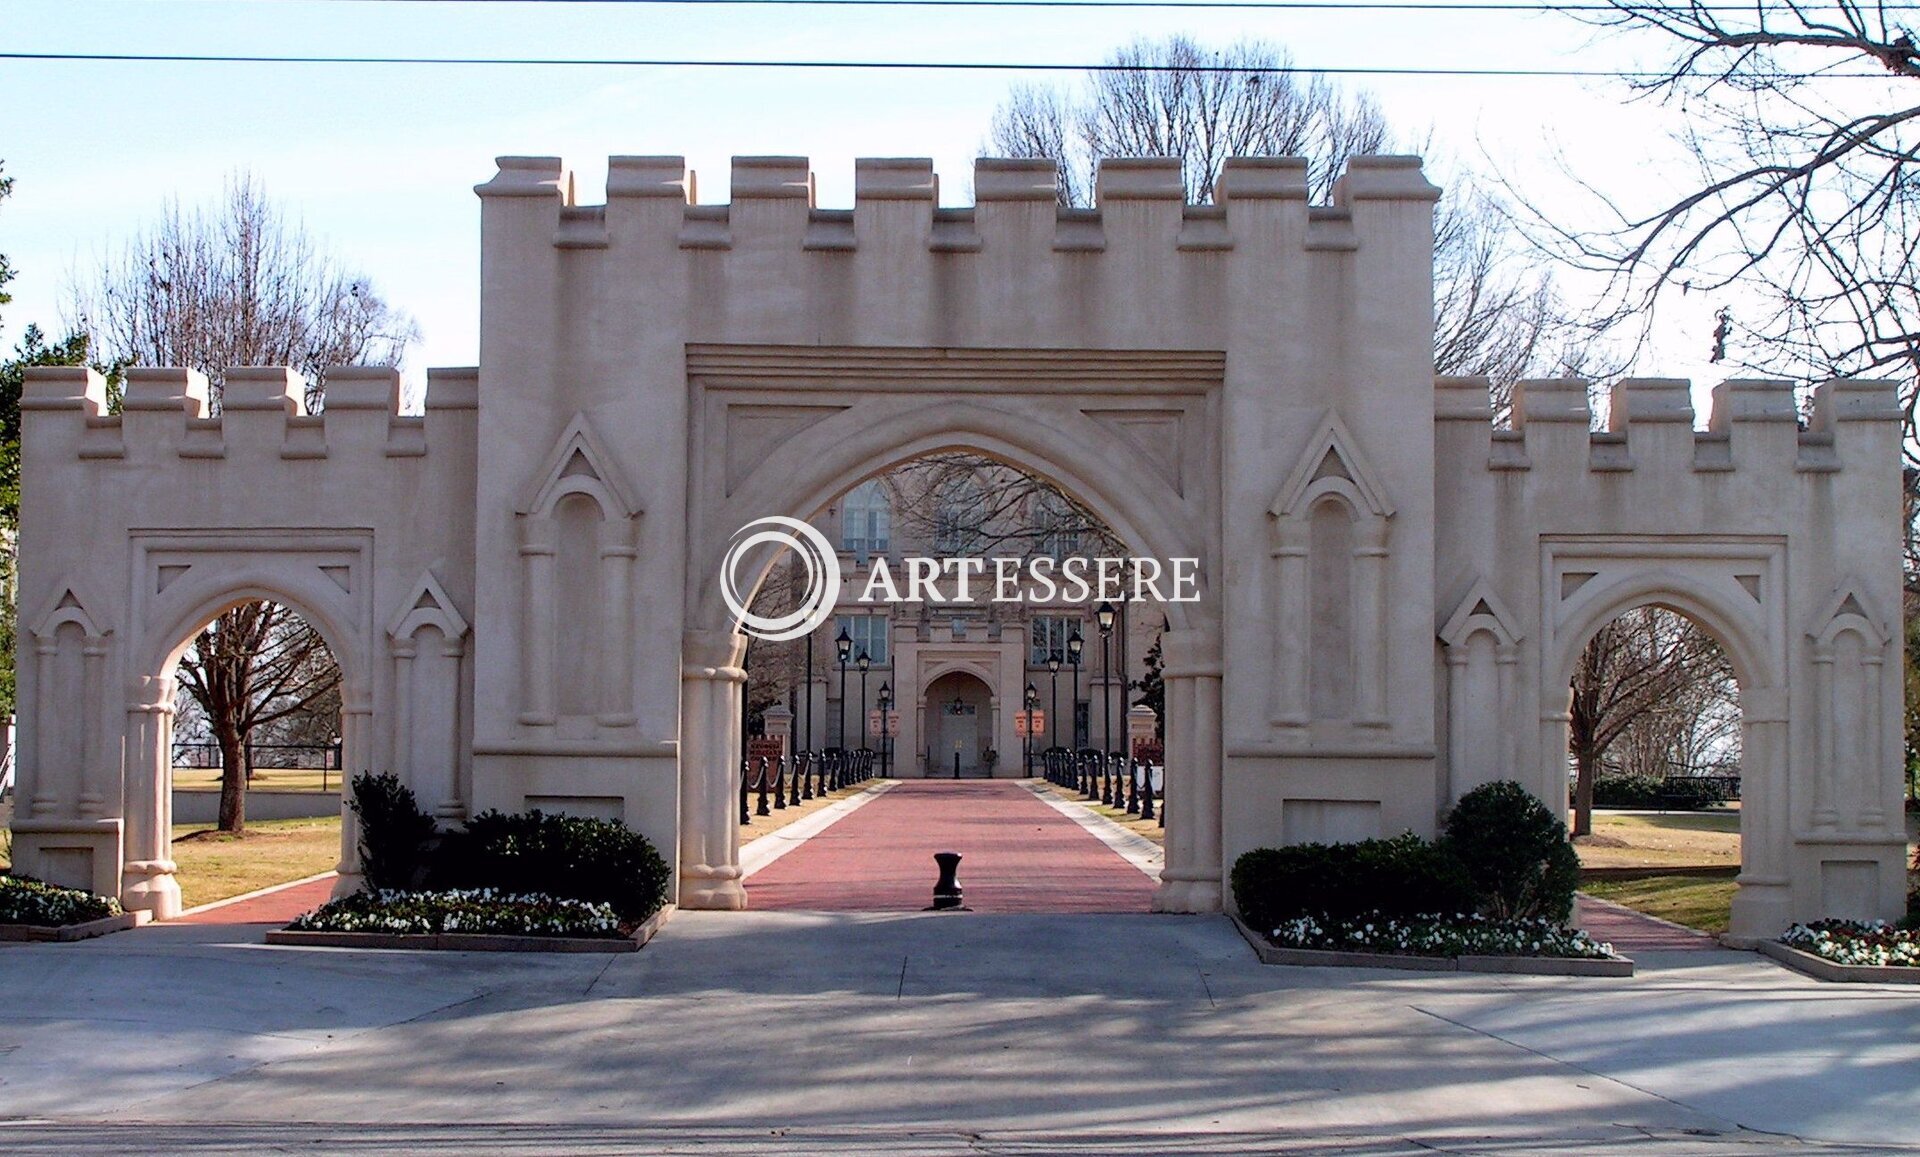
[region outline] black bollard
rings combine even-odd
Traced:
[[[1151,776],[1151,765],[1143,763],[1141,767],[1141,778],[1142,786],[1141,795],[1140,818],[1150,820],[1155,818],[1154,803],[1154,791]]]
[[[964,910],[962,904],[962,889],[957,880],[957,868],[962,859],[961,854],[953,852],[942,852],[933,854],[940,874],[935,886],[933,903],[930,910],[940,911],[949,910]]]
[[[760,816],[770,816],[768,793],[768,770],[766,758],[761,757],[758,762],[757,801],[755,812]]]
[[[749,797],[750,787],[750,765],[747,761],[743,761],[740,777],[739,800],[739,822],[743,825],[750,824],[752,816]]]
[[[953,772],[953,777],[956,781],[961,778],[960,763],[960,754],[957,750],[954,755]]]

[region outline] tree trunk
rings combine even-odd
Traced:
[[[245,798],[248,772],[244,739],[238,732],[230,728],[216,728],[216,738],[221,752],[222,772],[218,818],[218,829],[224,832],[243,833],[245,822]]]
[[[1594,784],[1599,762],[1599,753],[1589,745],[1582,744],[1575,746],[1576,780],[1573,807],[1572,837],[1591,835]]]

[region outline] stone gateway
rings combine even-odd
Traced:
[[[23,406],[17,868],[167,916],[180,906],[170,851],[173,671],[184,646],[221,610],[257,597],[291,605],[322,633],[341,665],[345,768],[397,772],[445,822],[494,806],[620,817],[676,856],[676,901],[694,908],[744,907],[736,820],[745,642],[722,598],[719,564],[738,528],[768,515],[808,519],[865,480],[932,451],[968,450],[1045,478],[1101,516],[1134,555],[1198,559],[1198,601],[1165,604],[1167,862],[1157,908],[1217,911],[1233,859],[1260,844],[1432,831],[1452,799],[1489,779],[1514,778],[1565,810],[1569,678],[1590,635],[1623,610],[1658,604],[1693,617],[1731,656],[1742,703],[1742,862],[1732,928],[1752,938],[1819,916],[1896,916],[1903,907],[1900,416],[1890,384],[1839,380],[1819,386],[1805,422],[1786,382],[1720,384],[1703,432],[1683,380],[1631,379],[1613,388],[1604,432],[1594,432],[1585,382],[1525,382],[1500,429],[1484,381],[1433,378],[1432,187],[1414,157],[1355,157],[1326,207],[1308,204],[1305,162],[1284,157],[1229,161],[1215,205],[1184,204],[1178,161],[1118,159],[1100,165],[1095,210],[1059,209],[1051,161],[979,160],[971,208],[942,208],[928,160],[860,160],[851,210],[819,209],[805,158],[736,158],[729,204],[702,204],[680,157],[613,157],[604,205],[580,205],[558,158],[507,157],[484,185],[480,366],[429,371],[424,414],[400,413],[395,373],[351,368],[329,373],[323,414],[303,411],[303,383],[286,369],[232,369],[217,417],[198,374],[165,368],[131,370],[118,414],[90,370],[30,370]],[[340,887],[358,885],[349,815]]]

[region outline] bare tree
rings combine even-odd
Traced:
[[[1643,770],[1670,766],[1675,751],[1690,752],[1724,740],[1727,727],[1737,728],[1734,680],[1729,660],[1716,642],[1692,620],[1664,608],[1648,607],[1626,612],[1601,628],[1582,653],[1571,684],[1569,747],[1576,769],[1573,836],[1590,835],[1594,780],[1608,754],[1621,742],[1638,749],[1633,753]]]
[[[245,782],[252,772],[246,758],[252,734],[275,723],[305,717],[337,727],[339,667],[317,631],[284,606],[254,600],[221,615],[190,647],[178,666],[179,689],[199,706],[221,755],[223,771],[218,828],[235,833],[245,830]],[[333,720],[321,719],[321,706],[331,703]]]
[[[90,335],[93,355],[114,370],[131,365],[184,366],[206,373],[217,397],[227,368],[239,366],[291,365],[307,378],[309,407],[323,406],[325,369],[335,364],[398,365],[417,331],[411,318],[387,305],[365,278],[339,267],[299,225],[272,204],[259,182],[243,175],[230,183],[218,207],[188,209],[171,202],[150,230],[137,235],[74,290],[77,327]]]
[[[1585,181],[1599,227],[1573,226],[1533,210],[1533,232],[1562,258],[1608,276],[1609,292],[1597,317],[1616,328],[1643,333],[1660,301],[1671,293],[1708,294],[1722,305],[1711,343],[1712,360],[1803,380],[1850,374],[1892,374],[1902,380],[1909,425],[1907,452],[1914,462],[1913,411],[1920,389],[1920,263],[1913,240],[1920,218],[1920,61],[1907,9],[1852,0],[1744,8],[1658,1],[1616,0],[1615,10],[1589,18],[1610,30],[1671,42],[1672,57],[1658,74],[1632,82],[1636,96],[1684,111],[1676,141],[1696,170],[1681,196],[1636,197],[1642,182],[1610,190]]]
[[[910,538],[929,543],[942,553],[1017,555],[1021,557],[1121,554],[1125,551],[1103,519],[1049,481],[982,455],[952,451],[927,455],[897,467],[887,478],[893,494],[893,522]]]
[[[270,202],[258,181],[242,176],[231,182],[218,206],[188,210],[172,202],[149,230],[136,236],[74,289],[77,327],[90,336],[92,354],[114,374],[130,365],[184,366],[203,372],[217,392],[230,366],[289,365],[307,375],[309,409],[324,407],[324,370],[342,364],[397,365],[417,332],[411,318],[387,305],[365,278],[342,269],[301,227]],[[254,729],[275,724],[331,733],[337,726],[339,669],[313,629],[285,606],[253,601],[221,614],[190,646],[180,665],[181,685],[199,706],[222,753],[221,831],[244,830],[245,754]]]
[[[1310,196],[1324,201],[1351,156],[1413,146],[1401,144],[1370,96],[1344,93],[1328,78],[1292,72],[1289,54],[1274,45],[1248,40],[1218,52],[1179,37],[1137,42],[1114,53],[1076,89],[1025,84],[1012,90],[993,118],[987,147],[1002,156],[1053,157],[1061,163],[1060,203],[1081,207],[1091,202],[1097,159],[1103,156],[1169,156],[1181,158],[1187,197],[1194,202],[1213,201],[1222,166],[1233,155],[1298,155],[1308,160]],[[1552,276],[1533,255],[1512,244],[1504,203],[1464,174],[1449,181],[1435,217],[1436,372],[1488,375],[1500,414],[1510,406],[1512,383],[1527,377],[1604,373],[1558,298]]]

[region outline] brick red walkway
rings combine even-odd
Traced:
[[[964,855],[958,874],[967,908],[981,912],[1109,913],[1149,911],[1154,881],[1085,830],[1014,782],[920,780],[904,782],[855,810],[746,881],[750,907],[763,910],[916,911],[930,906],[937,873],[932,854],[952,850]]]
[[[322,905],[330,898],[335,879],[331,875],[314,881],[287,886],[266,894],[177,918],[175,923],[228,925],[241,924],[284,924],[295,917]]]
[[[1609,943],[1622,955],[1633,956],[1636,952],[1659,951],[1700,951],[1718,948],[1717,942],[1705,933],[1679,927],[1649,917],[1622,906],[1582,895],[1576,898],[1575,923],[1596,940]]]

